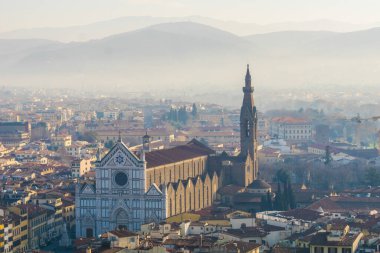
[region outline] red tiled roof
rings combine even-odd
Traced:
[[[331,212],[367,212],[371,210],[380,210],[380,199],[373,197],[364,197],[342,196],[330,196],[332,197],[327,197],[320,200],[314,203],[306,208],[313,210],[317,210],[320,206],[324,211]]]
[[[196,140],[193,140],[185,145],[178,146],[173,148],[153,151],[146,153],[145,158],[147,162],[147,168],[150,168],[173,163],[194,158],[202,156],[206,156],[214,153],[214,151]]]
[[[287,117],[276,117],[271,119],[272,122],[284,123],[291,124],[305,124],[310,123],[305,119],[301,118]]]
[[[218,193],[222,195],[234,195],[239,192],[240,192],[245,188],[240,186],[234,185],[228,185],[223,187],[218,190]]]
[[[278,214],[288,217],[292,217],[296,219],[308,220],[309,221],[314,221],[320,218],[321,218],[321,213],[308,209],[294,209],[292,210],[281,212]]]
[[[108,232],[120,238],[135,236],[137,236],[137,234],[127,230],[112,230],[114,231],[110,231]]]
[[[327,238],[328,232],[321,232],[323,233],[318,233],[311,238],[311,242],[310,243],[311,245],[324,246],[352,246],[354,242],[358,237],[361,234],[349,235],[345,235],[341,240],[337,241],[328,241]]]

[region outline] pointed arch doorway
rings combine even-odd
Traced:
[[[127,212],[127,211],[122,208],[118,208],[114,213],[113,219],[115,226],[116,224],[116,229],[128,229],[129,220],[129,216]]]

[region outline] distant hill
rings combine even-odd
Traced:
[[[224,21],[216,19],[199,16],[177,17],[161,17],[139,16],[128,16],[79,26],[61,27],[47,27],[17,30],[0,33],[0,39],[41,39],[54,40],[64,42],[81,41],[85,41],[102,38],[116,34],[128,32],[150,26],[165,23],[192,22],[210,26],[242,36],[256,34],[260,34],[283,31],[321,31],[348,32],[368,29],[373,27],[380,26],[380,23],[361,25],[347,23],[330,20],[317,20],[302,22],[287,22],[262,25],[251,23],[245,23],[233,21]]]
[[[43,40],[0,40],[0,84],[49,85],[68,87],[104,87],[108,89],[137,90],[197,89],[220,90],[234,89],[239,93],[242,86],[245,64],[250,62],[256,87],[278,87],[285,85],[289,87],[312,86],[325,87],[329,85],[371,85],[379,83],[380,69],[380,28],[354,32],[342,33],[319,31],[288,31],[241,37],[216,28],[201,24],[189,22],[177,22],[160,24],[96,40],[72,43],[60,43]]]

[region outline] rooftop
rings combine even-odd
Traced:
[[[153,151],[149,152],[145,154],[145,158],[147,162],[147,168],[151,168],[163,165],[177,162],[185,160],[191,159],[202,156],[206,156],[214,153],[214,151],[205,145],[194,139],[185,145],[178,146],[173,148]]]

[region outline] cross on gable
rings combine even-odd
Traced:
[[[132,152],[130,151],[126,145],[122,142],[117,142],[99,163],[100,168],[101,167],[108,166],[141,166],[142,161]]]

